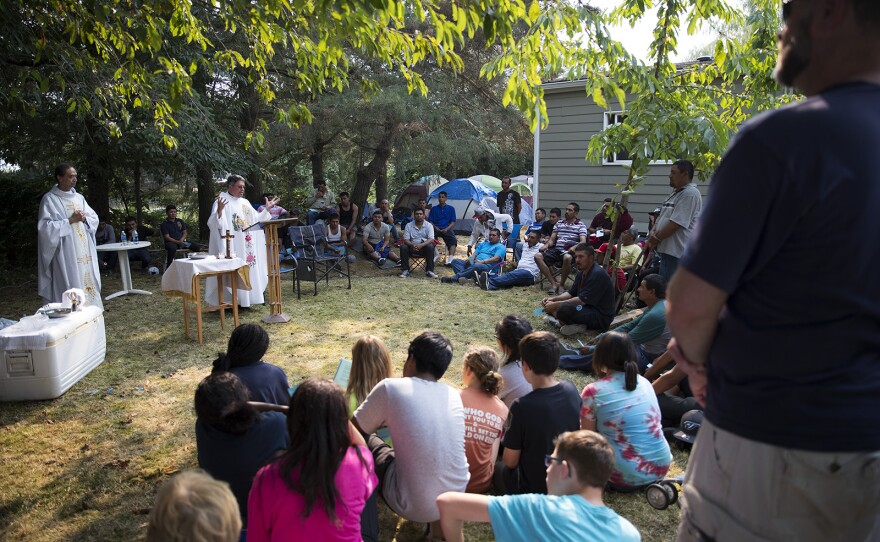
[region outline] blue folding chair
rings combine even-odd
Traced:
[[[503,274],[503,264],[508,262],[508,256],[513,256],[515,262],[515,253],[516,245],[520,240],[520,235],[522,228],[522,224],[514,224],[513,229],[507,239],[507,250],[505,254],[505,258],[502,263],[501,270],[497,274]]]

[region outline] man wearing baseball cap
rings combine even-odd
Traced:
[[[513,218],[507,214],[497,213],[490,210],[481,205],[475,208],[473,217],[474,221],[472,232],[467,245],[467,255],[471,256],[473,247],[477,245],[481,239],[488,239],[490,230],[496,227],[501,230],[503,239],[506,240],[507,236],[512,232],[514,223]]]

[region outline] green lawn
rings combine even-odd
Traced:
[[[148,512],[159,484],[173,473],[196,466],[192,398],[197,383],[208,374],[215,355],[224,350],[232,325],[221,332],[216,314],[205,317],[205,345],[184,338],[181,299],[160,295],[160,277],[134,272],[135,287],[156,292],[151,296],[126,296],[106,302],[107,355],[104,363],[55,401],[0,403],[0,442],[4,466],[0,474],[0,540],[129,540],[143,538]],[[266,325],[273,338],[265,360],[285,368],[292,385],[307,376],[332,376],[340,357],[348,357],[356,336],[373,333],[387,342],[397,371],[402,367],[409,339],[426,328],[439,330],[454,344],[455,359],[444,380],[452,386],[460,386],[461,357],[471,344],[495,346],[494,325],[504,314],[516,313],[528,316],[537,330],[545,326],[532,312],[543,295],[535,286],[490,294],[470,286],[442,285],[418,272],[408,279],[400,279],[395,271],[381,271],[361,260],[355,265],[352,290],[345,290],[340,279],[319,287],[318,297],[308,295],[297,301],[288,275],[283,277],[284,309],[292,318],[289,323]],[[641,495],[609,495],[606,502],[638,527],[644,540],[673,540],[679,516],[678,506],[655,512]],[[33,313],[40,305],[34,278],[9,276],[0,296],[0,316],[14,318]],[[425,526],[402,521],[381,505],[381,540],[420,540]],[[466,533],[469,540],[492,540],[488,526],[468,525]],[[268,311],[262,306],[241,313],[242,322],[258,322]],[[564,372],[558,375],[582,388],[590,379],[586,375]],[[118,274],[104,278],[104,293],[120,289]],[[683,470],[687,456],[676,451],[674,471]]]

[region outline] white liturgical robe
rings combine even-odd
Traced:
[[[64,193],[56,184],[41,200],[38,219],[38,291],[45,303],[63,303],[62,295],[67,289],[78,288],[85,292],[88,304],[104,309],[100,293],[101,283],[95,240],[95,235],[99,222],[98,216],[90,207],[83,196],[74,189]],[[77,209],[84,212],[86,221],[69,224],[69,219]]]
[[[231,252],[246,261],[250,268],[250,278],[251,290],[237,290],[238,304],[243,307],[264,303],[264,292],[268,283],[268,272],[265,233],[259,228],[248,231],[243,230],[258,222],[269,221],[272,217],[268,210],[257,212],[246,198],[235,198],[225,191],[220,196],[227,202],[220,217],[217,216],[217,201],[215,200],[207,223],[210,230],[209,251],[214,256],[226,253],[226,242],[223,237],[228,229],[234,236],[231,242]],[[218,301],[216,280],[207,280],[205,289],[207,302],[212,305],[216,305]],[[224,301],[231,302],[231,286],[225,286]]]

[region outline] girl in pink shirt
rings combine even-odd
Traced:
[[[291,446],[280,459],[260,470],[256,475],[248,501],[249,521],[247,536],[248,542],[279,541],[361,541],[361,512],[377,484],[372,456],[360,434],[349,422],[347,405],[341,389],[334,382],[310,377],[298,387],[291,400],[287,423]]]

